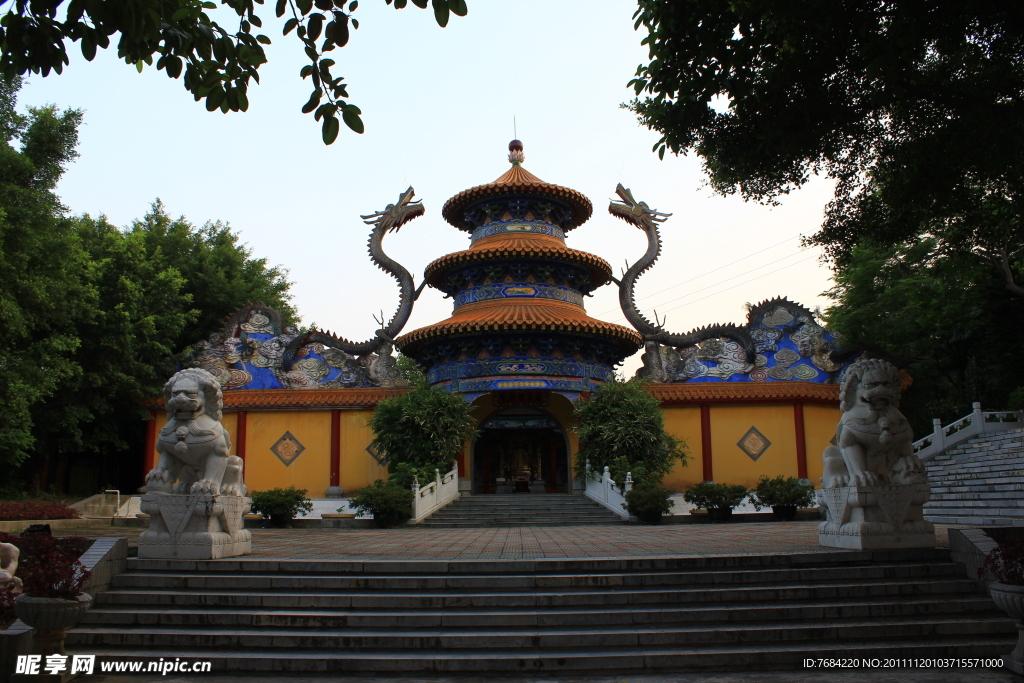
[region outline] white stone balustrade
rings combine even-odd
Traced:
[[[914,443],[914,452],[922,460],[927,460],[964,441],[978,435],[1024,428],[1024,411],[982,411],[980,403],[974,402],[972,413],[944,427],[939,419],[933,420],[933,433],[919,440]]]
[[[414,498],[413,523],[418,523],[446,505],[460,498],[458,483],[458,468],[457,463],[454,468],[442,477],[439,470],[435,468],[435,481],[421,487],[415,478],[412,487]]]
[[[604,467],[603,472],[599,474],[590,470],[588,462],[588,470],[586,478],[586,486],[584,495],[623,518],[628,520],[629,514],[625,507],[625,499],[624,494],[632,488],[633,483],[631,473],[627,473],[624,485],[620,488],[611,477],[609,467]]]

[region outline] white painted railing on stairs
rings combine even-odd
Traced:
[[[921,439],[914,443],[914,451],[920,459],[927,460],[964,441],[980,434],[991,433],[1024,428],[1024,411],[982,411],[980,403],[974,402],[972,413],[943,428],[940,418],[933,420],[934,430],[932,434]]]
[[[620,489],[610,475],[610,469],[606,466],[601,473],[589,470],[589,462],[584,495],[625,519],[629,517],[629,513],[625,508],[625,499],[624,494],[631,489],[633,484],[631,473],[627,473],[625,485]]]
[[[442,477],[439,470],[435,468],[435,481],[421,487],[415,477],[412,489],[414,496],[414,508],[413,523],[418,523],[439,509],[459,498],[460,494],[458,488],[458,468],[457,463],[454,468]]]

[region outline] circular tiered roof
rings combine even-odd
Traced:
[[[472,233],[473,228],[464,221],[463,215],[466,210],[479,201],[509,196],[535,196],[559,201],[569,207],[572,213],[569,226],[562,228],[568,230],[577,227],[589,219],[592,214],[592,204],[585,196],[575,190],[547,183],[521,167],[518,163],[514,163],[513,168],[491,183],[474,187],[463,191],[449,199],[442,209],[442,215],[446,221],[455,227]]]

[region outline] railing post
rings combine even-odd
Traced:
[[[935,418],[933,421],[933,448],[937,448],[937,452],[943,451],[945,447],[945,437],[944,430],[941,419]]]
[[[625,481],[623,489],[623,494],[631,490],[633,486],[633,480],[631,474],[631,472],[627,472]]]
[[[975,433],[979,434],[988,433],[987,425],[984,414],[982,410],[982,404],[979,402],[973,402],[972,405],[973,410],[972,415],[972,422],[976,429]]]

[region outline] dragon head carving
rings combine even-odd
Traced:
[[[658,224],[667,220],[672,214],[659,212],[650,208],[646,202],[635,200],[630,190],[619,183],[616,189],[616,194],[621,198],[622,202],[611,201],[608,208],[609,213],[624,220],[642,230],[656,229]]]
[[[396,231],[407,222],[424,214],[425,210],[422,204],[422,200],[412,201],[414,194],[414,190],[411,186],[401,194],[396,204],[390,204],[383,210],[367,215],[361,215],[365,223],[387,232]]]

